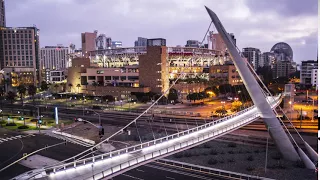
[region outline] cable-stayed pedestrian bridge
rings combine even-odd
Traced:
[[[260,118],[261,114],[255,106],[250,107],[230,116],[225,117],[216,121],[212,121],[202,125],[164,137],[115,151],[78,160],[74,160],[57,165],[36,170],[23,174],[15,179],[40,179],[61,180],[76,179],[95,180],[105,178],[110,178],[134,168],[147,163],[193,147],[199,145],[240,128]],[[272,108],[277,107],[281,101],[281,96],[266,98]]]

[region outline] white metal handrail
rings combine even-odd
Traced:
[[[153,145],[161,143],[165,141],[171,140],[182,136],[191,133],[189,132],[194,132],[199,131],[203,129],[223,122],[236,116],[240,115],[253,109],[256,106],[252,106],[248,108],[238,112],[238,113],[223,118],[216,121],[211,122],[183,131],[164,137],[154,140],[146,142],[141,144],[128,147],[114,151],[99,155],[96,156],[83,159],[74,161],[60,165],[55,166],[51,167],[46,167],[45,170],[56,169],[62,168],[66,168],[68,166],[73,166],[78,163],[82,164],[85,162],[94,162],[94,159],[103,159],[106,157],[112,157],[127,153],[132,152],[143,149],[145,147],[150,147],[150,145]],[[273,106],[274,108],[274,105],[270,105]],[[259,114],[260,116],[260,113],[256,113]],[[275,102],[270,102],[273,103]]]

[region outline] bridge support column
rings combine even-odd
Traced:
[[[278,148],[281,153],[285,159],[295,161],[300,160],[299,156],[295,149],[290,140],[284,131],[278,119],[265,98],[264,94],[262,92],[261,88],[253,75],[248,67],[246,62],[241,57],[239,53],[226,30],[224,28],[221,22],[217,16],[213,11],[206,7],[209,15],[216,28],[223,40],[226,45],[236,67],[242,79],[244,84],[257,108],[260,112],[263,120],[267,128],[271,129],[269,132]]]

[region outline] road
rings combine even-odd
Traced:
[[[126,172],[113,178],[113,180],[150,180],[148,179],[157,180],[201,180],[209,180],[213,179],[218,180],[234,179],[236,178],[225,177],[227,176],[217,175],[212,173],[200,172],[197,170],[193,170],[185,168],[178,166],[169,165],[157,162],[152,162],[134,169]]]
[[[9,131],[3,128],[0,128],[0,136],[1,140],[0,145],[0,169],[1,169],[9,164],[22,157],[24,153],[30,153],[38,149],[45,147],[45,145],[51,145],[63,142],[62,140],[47,136],[43,135],[35,134],[34,136],[21,133],[13,132],[14,131]],[[61,161],[72,156],[77,154],[87,149],[82,146],[70,143],[67,143],[65,146],[64,144],[36,153],[43,156],[44,156]],[[0,179],[9,179],[29,170],[30,169],[21,165],[17,164],[7,169],[0,173]]]

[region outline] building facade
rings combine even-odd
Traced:
[[[273,53],[269,52],[265,52],[261,54],[261,58],[260,65],[258,65],[262,67],[265,66],[270,66],[272,68],[275,63],[275,57]]]
[[[197,40],[188,40],[185,46],[186,47],[190,47],[199,48],[200,46],[200,42]]]
[[[147,38],[139,37],[137,38],[139,39],[134,42],[134,47],[146,47],[147,45],[147,41],[148,39]]]
[[[227,48],[223,40],[220,35],[221,34],[215,33],[213,33],[212,30],[209,34],[208,44],[210,45],[209,48],[210,49],[216,50],[224,52],[228,49]],[[229,33],[230,37],[235,45],[236,45],[236,41],[235,37],[233,33]]]
[[[68,55],[69,49],[68,47],[58,46],[46,46],[43,48],[41,48],[41,55],[42,69],[57,70],[63,70],[67,68],[68,68]]]
[[[300,71],[300,84],[306,85],[309,86],[313,86],[315,85],[317,81],[317,77],[318,61],[310,60],[306,61],[302,61]]]
[[[236,68],[233,64],[226,64],[224,65],[217,65],[211,66],[209,70],[210,76],[210,81],[215,81],[220,82],[217,84],[229,84],[233,86],[234,85],[239,85],[243,84],[242,80]]]
[[[52,83],[50,84],[57,83],[61,83],[66,79],[65,76],[65,71],[63,70],[54,70],[46,69],[45,72],[45,81],[48,83]]]
[[[105,34],[101,34],[96,38],[95,42],[96,40],[96,50],[98,50],[111,49],[112,45],[112,41],[111,37],[107,37]]]
[[[112,47],[110,48],[114,49],[117,48],[122,48],[122,41],[112,41]]]
[[[82,53],[84,57],[88,57],[88,53],[89,51],[93,51],[96,50],[96,42],[97,34],[98,32],[96,31],[92,33],[90,32],[86,32],[81,34],[82,46]]]
[[[289,61],[277,61],[274,65],[272,69],[273,75],[273,79],[279,78],[282,77],[288,77],[289,79],[290,74],[294,73],[296,70],[296,68],[292,65],[295,64]]]
[[[242,53],[245,58],[247,58],[248,62],[249,62],[253,65],[254,69],[255,70],[259,69],[258,68],[261,64],[260,60],[261,56],[261,51],[259,49],[250,47],[246,47],[248,48],[243,48]]]
[[[12,87],[18,86],[20,84],[31,84],[38,85],[41,80],[41,75],[40,71],[41,67],[40,55],[39,40],[39,30],[35,27],[19,27],[15,28],[9,27],[2,27],[0,30],[0,68],[4,70],[7,73],[8,77],[11,81]]]
[[[5,4],[4,0],[1,1],[1,0],[0,1],[0,27],[5,27],[6,25],[5,8]]]

